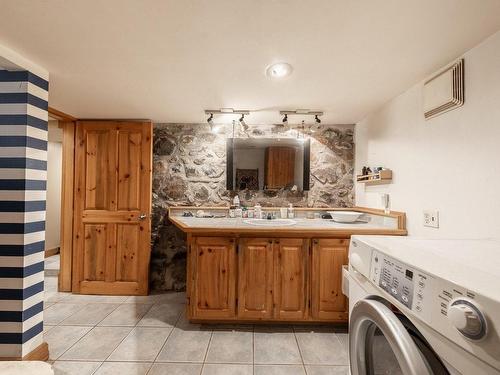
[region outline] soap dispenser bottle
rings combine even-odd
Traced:
[[[293,219],[294,217],[294,209],[292,203],[290,203],[288,209],[288,217],[289,219]]]
[[[254,207],[254,217],[258,219],[262,219],[262,211],[261,207],[259,203],[257,203]]]

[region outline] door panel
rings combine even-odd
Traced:
[[[113,190],[112,181],[114,173],[113,168],[115,167],[114,154],[114,150],[109,149],[112,143],[111,139],[112,135],[110,131],[94,130],[96,131],[87,131],[86,136],[85,171],[86,172],[85,187],[85,209],[111,209],[111,204],[110,199],[113,195],[112,188]]]
[[[276,276],[275,289],[276,318],[289,319],[304,319],[308,316],[307,307],[307,302],[308,298],[307,291],[307,277],[308,241],[304,239],[281,239],[275,241],[276,250],[275,251]]]
[[[74,222],[73,291],[79,293],[98,294],[147,294],[150,251],[151,175],[152,149],[152,124],[148,122],[106,121],[81,121],[76,124]]]
[[[313,317],[319,319],[331,319],[335,320],[347,318],[347,300],[342,291],[342,266],[348,263],[348,252],[349,240],[345,239],[321,239],[317,240],[313,240],[312,257],[312,309]]]
[[[140,237],[139,228],[137,225],[123,224],[117,224],[117,245],[116,280],[121,281],[134,281],[138,279],[138,257],[140,246]]]
[[[104,280],[105,275],[107,238],[106,225],[101,224],[97,225],[85,225],[84,256],[84,280]]]
[[[236,298],[235,294],[236,282],[235,271],[236,273],[236,252],[234,240],[230,238],[220,237],[197,237],[193,245],[194,259],[195,263],[194,298],[193,314],[195,318],[230,318],[235,316]]]
[[[140,206],[140,182],[141,160],[141,151],[142,135],[140,131],[120,131],[118,134],[118,154],[120,157],[118,165],[118,210],[137,210]]]
[[[272,239],[240,239],[239,264],[239,281],[238,304],[238,317],[257,319],[268,319],[272,317],[273,313],[273,278],[274,272]]]

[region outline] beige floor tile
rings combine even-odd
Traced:
[[[44,302],[51,303],[63,302],[64,300],[70,296],[71,296],[71,293],[53,291],[49,291],[45,290],[44,293]]]
[[[254,371],[254,375],[306,375],[303,365],[256,365]]]
[[[295,332],[302,356],[305,364],[322,365],[348,365],[347,353],[336,334],[324,332]]]
[[[120,362],[104,362],[94,374],[95,375],[146,375],[152,364],[150,363],[142,363]]]
[[[206,362],[211,363],[232,363],[253,364],[253,331],[244,331],[230,330],[226,331],[220,330],[213,333],[207,355]]]
[[[324,366],[312,365],[308,365],[307,367],[306,365],[307,374],[310,375],[349,375],[349,367],[347,366]]]
[[[65,300],[65,302],[72,303],[85,303],[83,304],[92,303],[117,303],[119,304],[125,302],[128,296],[116,296],[94,295],[70,294]]]
[[[153,306],[144,317],[140,320],[138,324],[139,326],[160,327],[173,327],[178,320],[180,315],[185,309],[185,305],[179,304],[174,304],[170,303],[168,304],[158,304]]]
[[[202,371],[202,375],[253,375],[253,365],[224,364],[205,364]]]
[[[77,361],[79,362],[65,361],[56,361],[53,365],[54,375],[92,375],[95,371],[101,364],[101,362],[85,362]]]
[[[50,329],[44,336],[44,340],[48,343],[49,347],[49,359],[54,360],[58,358],[67,350],[72,346],[86,334],[90,331],[91,327],[69,326],[55,326]]]
[[[111,361],[146,361],[153,362],[161,349],[172,329],[173,328],[157,328],[135,327],[130,333],[108,358]]]
[[[171,362],[194,362],[196,363],[203,362],[207,350],[211,335],[211,331],[191,330],[189,331],[178,328],[174,328],[165,345],[159,355],[156,361]]]
[[[292,330],[277,328],[260,328],[256,327],[254,336],[255,356],[255,364],[300,364],[302,363],[298,346],[294,334]]]
[[[80,304],[65,303],[61,303],[57,303],[44,310],[43,318],[45,323],[50,325],[54,325],[58,324],[84,307]]]
[[[80,325],[95,326],[113,311],[120,306],[119,304],[101,303],[91,303],[86,305],[76,313],[70,316],[64,320],[59,324],[63,325]]]
[[[152,304],[122,304],[117,308],[103,320],[99,324],[99,326],[135,326],[147,312],[151,308]]]
[[[160,293],[157,298],[156,303],[160,304],[169,303],[175,303],[186,304],[186,296],[185,292],[168,292],[164,293]]]
[[[53,305],[55,302],[44,302],[43,307],[44,310]]]
[[[104,361],[130,332],[132,328],[126,327],[95,327],[84,337],[79,341],[65,353],[62,355],[61,359],[68,360],[99,361]]]
[[[202,368],[202,364],[178,363],[155,363],[151,368],[148,375],[200,375],[201,370]]]
[[[124,303],[141,303],[152,304],[156,303],[156,302],[160,296],[161,295],[153,294],[149,294],[151,295],[143,296],[128,296]]]

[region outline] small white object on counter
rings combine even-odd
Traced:
[[[335,222],[346,223],[353,223],[357,221],[363,214],[362,212],[350,211],[346,211],[341,210],[337,211],[327,211],[332,217],[332,218]]]
[[[280,210],[280,216],[283,220],[284,219],[288,218],[288,211],[286,207],[281,207]]]
[[[289,219],[293,219],[295,215],[294,212],[293,206],[290,202],[288,209],[288,217]]]
[[[262,218],[262,209],[259,203],[257,203],[254,208],[254,217],[260,219]]]

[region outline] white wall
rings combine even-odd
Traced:
[[[46,220],[45,249],[47,250],[56,248],[60,246],[60,216],[61,200],[62,170],[62,136],[61,129],[58,129],[57,122],[49,121],[47,164],[47,184],[46,207]]]
[[[356,184],[356,204],[360,206],[380,207],[380,192],[390,193],[391,209],[406,211],[409,234],[418,236],[471,238],[480,237],[500,237],[500,31],[492,36],[465,54],[465,103],[463,107],[449,112],[428,121],[424,120],[422,105],[422,82],[397,97],[356,125],[355,131],[356,153],[356,171],[360,171],[363,165],[381,165],[393,170],[393,184],[366,187],[362,184]],[[422,209],[439,209],[440,217],[440,229],[422,227]]]

